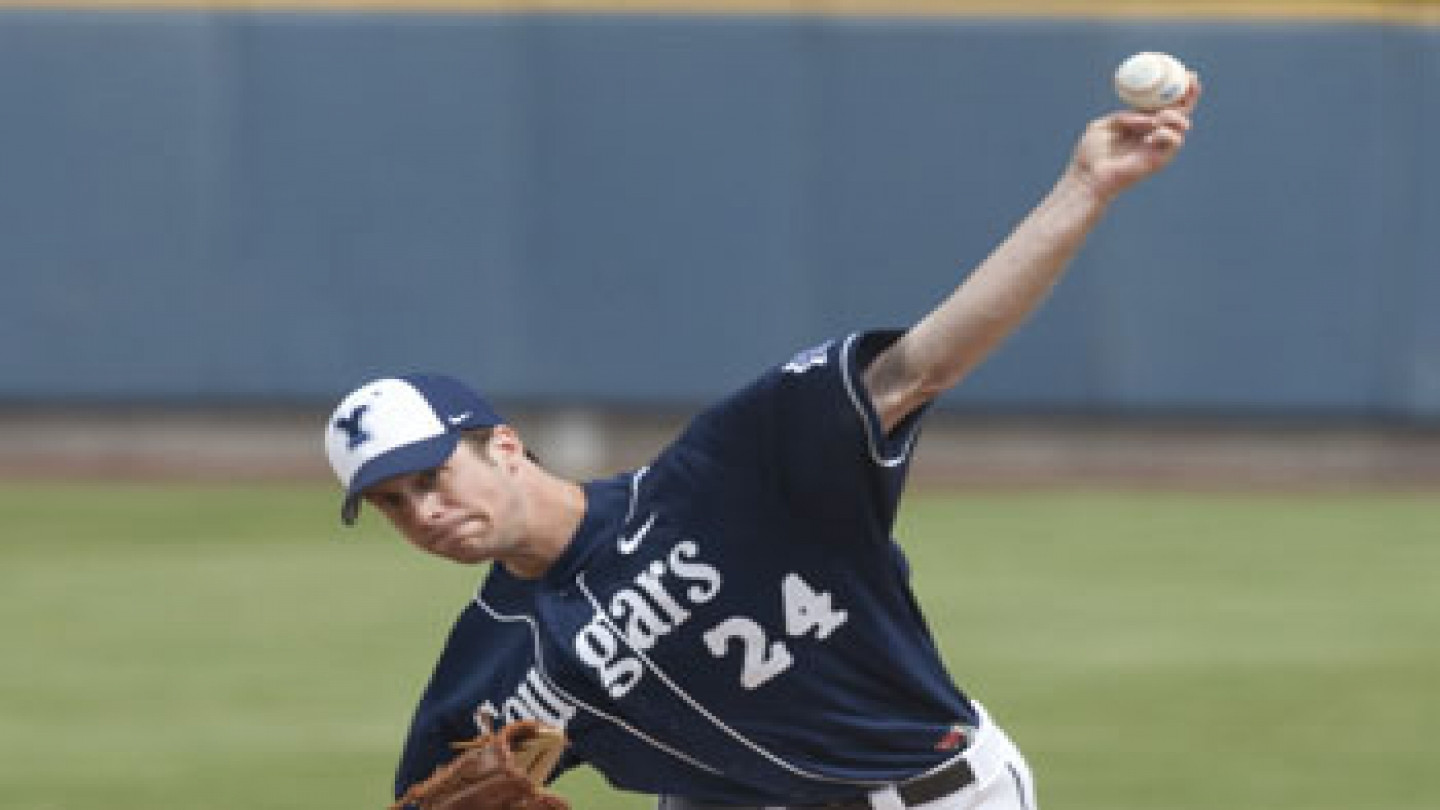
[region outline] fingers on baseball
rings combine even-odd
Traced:
[[[1156,114],[1155,128],[1147,136],[1146,140],[1150,145],[1163,149],[1174,149],[1183,145],[1186,136],[1193,126],[1190,117],[1182,109],[1165,109]]]
[[[1175,106],[1186,113],[1187,115],[1193,112],[1197,105],[1203,90],[1202,82],[1198,73],[1190,71],[1190,85],[1185,95]]]
[[[1158,127],[1145,136],[1144,143],[1149,147],[1158,151],[1167,152],[1177,149],[1183,144],[1183,135],[1175,130]]]
[[[1170,151],[1182,145],[1186,135],[1191,128],[1191,121],[1187,114],[1179,108],[1168,108],[1152,113],[1127,111],[1118,113],[1111,119],[1115,131],[1124,139],[1138,141],[1147,147],[1161,151]]]

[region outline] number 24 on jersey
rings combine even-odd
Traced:
[[[742,660],[740,679],[743,688],[754,690],[789,669],[795,661],[784,639],[770,640],[764,627],[750,617],[734,616],[722,621],[703,635],[704,642],[713,656],[723,658],[731,647],[731,641],[738,642]],[[790,637],[797,638],[812,634],[823,641],[847,621],[848,612],[833,608],[830,593],[815,590],[797,574],[791,573],[784,578],[780,588],[785,624],[784,633]]]

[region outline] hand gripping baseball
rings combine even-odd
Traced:
[[[563,732],[534,721],[516,721],[495,732],[486,727],[476,739],[454,744],[461,752],[449,762],[437,768],[429,778],[410,787],[390,810],[412,807],[422,810],[569,810],[569,802],[543,788],[567,743]]]
[[[1077,146],[1072,161],[1071,171],[1082,179],[1103,198],[1108,199],[1164,168],[1175,156],[1184,144],[1201,91],[1199,78],[1191,73],[1191,83],[1185,95],[1174,104],[1154,111],[1126,110],[1113,113],[1091,122]]]

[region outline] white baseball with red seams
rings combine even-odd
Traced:
[[[1156,52],[1142,52],[1130,56],[1119,65],[1114,76],[1114,87],[1121,100],[1135,109],[1149,111],[1157,110],[1180,101],[1189,89],[1191,78],[1187,67],[1176,58],[1168,54]]]

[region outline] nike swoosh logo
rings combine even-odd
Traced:
[[[618,542],[618,550],[623,555],[629,555],[635,551],[651,529],[658,515],[653,511],[646,522],[637,530],[627,537],[622,535]]]
[[[473,411],[468,411],[463,413],[447,417],[448,421],[453,425],[459,425],[472,416]]]

